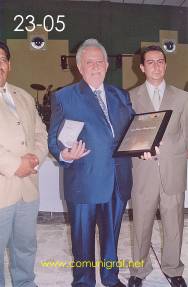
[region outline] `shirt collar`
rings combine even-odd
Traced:
[[[4,83],[6,84],[2,87],[0,87],[1,90],[5,90],[6,92],[7,88],[7,83]]]
[[[163,96],[166,86],[166,84],[165,80],[162,81],[158,87],[157,85],[157,87],[153,85],[146,80],[146,85],[148,92],[150,96],[151,97],[152,97],[155,89],[158,88],[160,95]]]
[[[90,85],[88,86],[91,88],[92,92],[93,92],[97,90],[105,91],[104,90],[104,84],[102,83],[97,89],[93,87]]]

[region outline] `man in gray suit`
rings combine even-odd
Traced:
[[[157,209],[160,209],[163,232],[163,246],[161,264],[162,270],[167,277],[173,287],[185,287],[187,286],[182,276],[184,266],[180,259],[181,252],[183,228],[184,198],[184,193],[186,189],[187,158],[188,142],[188,93],[173,86],[167,85],[164,79],[166,68],[166,57],[162,49],[158,46],[149,46],[142,50],[140,67],[146,78],[146,82],[140,86],[130,91],[131,98],[134,110],[139,113],[170,109],[173,111],[172,115],[160,147],[160,155],[148,161],[144,161],[138,158],[133,158],[133,191],[132,195],[134,235],[133,256],[133,261],[144,261],[144,268],[135,268],[131,269],[131,276],[129,280],[129,287],[142,287],[142,280],[153,270],[149,256],[149,252],[151,243],[152,230]]]
[[[12,284],[15,287],[35,287],[34,278],[34,266],[36,251],[36,222],[39,203],[37,185],[37,167],[42,161],[47,153],[47,133],[44,125],[41,120],[36,109],[33,98],[25,91],[6,82],[10,69],[10,53],[6,44],[0,41],[0,160],[0,255],[0,286],[5,287],[4,270],[4,257],[6,246],[9,249]]]

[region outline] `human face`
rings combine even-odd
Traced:
[[[8,74],[10,70],[10,61],[8,61],[8,60],[5,53],[3,49],[0,48],[0,87],[4,87],[5,84],[7,80]]]
[[[102,52],[99,48],[95,47],[89,47],[85,49],[84,49],[81,55],[80,63],[78,64],[78,68],[83,78],[86,82],[86,83],[90,85],[94,88],[97,89],[103,83],[107,70],[108,66],[108,62],[106,61],[104,56]]]
[[[144,65],[142,63],[140,66],[141,71],[144,73],[148,82],[155,86],[157,86],[163,81],[166,69],[166,64],[164,56],[161,51],[150,51],[145,54]]]

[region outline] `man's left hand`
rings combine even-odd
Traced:
[[[149,160],[156,159],[156,157],[160,155],[160,152],[159,147],[155,146],[156,155],[154,156],[152,156],[150,152],[145,152],[143,153],[145,154],[141,155],[141,159],[145,160]]]
[[[30,153],[28,153],[24,155],[24,157],[29,159],[31,163],[31,164],[33,167],[33,168],[38,165],[39,165],[39,161],[38,157],[34,154]]]
[[[77,160],[83,157],[84,157],[90,153],[90,150],[87,150],[85,146],[85,143],[80,140],[79,142],[75,142],[72,147],[73,148],[66,148],[61,151],[61,155],[63,159],[63,160],[68,161],[72,161]]]

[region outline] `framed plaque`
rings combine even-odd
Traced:
[[[150,113],[135,114],[132,120],[129,125],[123,133],[122,136],[114,153],[114,156],[118,156],[127,155],[135,157],[140,156],[145,152],[149,152],[153,155],[155,155],[155,146],[159,146],[161,140],[164,134],[172,113],[172,110],[163,110],[165,111],[149,112]]]

